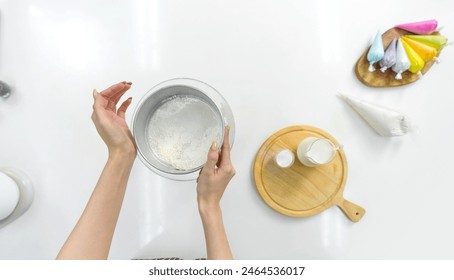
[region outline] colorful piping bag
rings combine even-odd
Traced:
[[[413,48],[404,41],[402,39],[402,44],[406,52],[411,64],[409,70],[409,71],[413,73],[417,73],[421,78],[422,75],[421,70],[424,66],[424,61],[416,52]]]
[[[425,62],[432,60],[437,60],[439,59],[435,56],[437,55],[437,51],[435,48],[425,45],[421,43],[405,37],[402,37],[402,40],[412,48]]]
[[[380,32],[377,32],[373,43],[371,46],[369,51],[367,55],[367,59],[370,63],[369,68],[369,72],[373,72],[376,70],[374,66],[374,64],[382,59],[384,55],[384,48],[381,35]]]
[[[417,34],[424,35],[430,34],[436,30],[437,28],[437,21],[435,20],[427,20],[425,21],[415,22],[396,25],[395,27],[412,32]]]
[[[440,50],[447,45],[448,40],[445,36],[441,35],[405,35],[404,37],[411,39],[432,47],[436,49],[438,51]]]
[[[385,72],[388,68],[392,67],[396,62],[396,38],[393,38],[392,42],[390,44],[386,50],[386,51],[382,60],[380,60],[379,65],[381,66],[380,70],[381,72]]]
[[[402,73],[409,69],[409,68],[411,64],[408,57],[406,52],[402,44],[402,42],[400,38],[397,42],[396,51],[396,62],[397,63],[392,66],[392,70],[396,73],[395,79],[400,80],[402,79]]]

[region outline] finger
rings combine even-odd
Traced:
[[[104,108],[113,112],[116,113],[116,106],[118,102],[119,98],[117,101],[116,98],[119,94],[121,98],[121,96],[127,89],[126,90],[127,85],[126,82],[120,82],[106,89],[100,93],[101,96],[107,100],[107,104]]]
[[[124,89],[120,91],[116,94],[115,95],[111,100],[116,104],[118,103],[118,102],[124,94],[125,92],[131,88],[132,83],[130,82],[126,82],[125,87]]]
[[[121,82],[111,86],[108,88],[100,92],[101,95],[106,98],[110,100],[111,99],[117,94],[124,89],[127,83],[123,81],[124,82]]]
[[[127,84],[125,84],[123,88],[119,91],[112,97],[109,100],[109,101],[107,108],[105,108],[111,110],[115,112],[116,111],[116,107],[120,99],[124,94],[126,91],[130,89],[131,85]]]
[[[130,97],[126,100],[125,100],[119,108],[117,112],[117,114],[120,118],[125,119],[125,114],[127,109],[132,102],[132,97]]]
[[[222,158],[220,162],[220,166],[224,165],[225,164],[230,164],[231,159],[230,158],[230,145],[229,141],[230,131],[230,125],[227,125],[225,129],[223,144],[221,150],[221,156]]]
[[[217,141],[213,141],[207,156],[207,161],[205,165],[202,170],[202,172],[205,172],[214,173],[215,171],[217,160],[218,162],[219,155],[217,147]]]

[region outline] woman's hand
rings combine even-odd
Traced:
[[[213,143],[208,153],[207,161],[200,174],[197,183],[197,197],[200,215],[202,220],[206,242],[207,256],[208,259],[233,259],[222,218],[222,212],[220,206],[220,201],[227,186],[230,181],[235,174],[235,170],[231,162],[230,155],[229,135],[230,129],[228,125],[225,131],[223,145],[219,154],[216,141]]]
[[[199,210],[203,211],[207,208],[215,208],[219,207],[220,201],[225,190],[230,181],[235,174],[235,170],[231,162],[230,155],[230,147],[229,140],[230,126],[226,126],[223,143],[220,154],[218,151],[217,142],[214,141],[208,153],[207,161],[201,172],[197,181],[197,195]]]
[[[116,106],[123,94],[131,87],[131,83],[122,82],[108,88],[100,93],[93,91],[94,101],[92,119],[98,132],[108,147],[109,157],[87,205],[78,222],[58,254],[56,259],[107,259],[118,218],[136,153],[136,148],[134,140],[125,120],[125,113],[131,102],[131,97],[123,102],[117,110]]]
[[[131,97],[124,101],[117,110],[117,104],[125,92],[130,89],[132,82],[120,82],[98,93],[95,89],[93,93],[94,100],[92,119],[100,136],[107,145],[110,155],[121,153],[130,155],[135,157],[136,153],[136,145],[133,137],[125,121],[125,114],[128,107],[131,103],[132,99]]]

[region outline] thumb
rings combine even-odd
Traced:
[[[99,94],[96,89],[93,89],[93,98],[96,100],[97,95]]]
[[[210,173],[214,173],[216,167],[216,163],[217,163],[219,158],[219,154],[218,150],[217,141],[213,141],[207,156],[207,161],[203,169],[204,170]]]

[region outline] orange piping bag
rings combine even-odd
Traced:
[[[402,40],[406,42],[425,62],[432,60],[438,60],[436,56],[438,52],[435,48],[425,45],[421,43],[405,37],[402,37]]]

